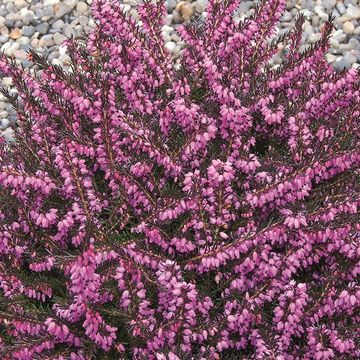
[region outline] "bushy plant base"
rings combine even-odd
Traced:
[[[92,11],[98,25],[84,42],[66,41],[73,66],[68,74],[31,52],[31,58],[43,71],[39,79],[1,56],[0,71],[13,78],[19,93],[18,100],[3,90],[17,110],[19,121],[14,143],[0,145],[0,359],[170,359],[358,359],[360,355],[360,324],[359,169],[360,76],[356,69],[335,72],[324,59],[332,26],[332,19],[322,27],[322,38],[304,53],[299,52],[303,21],[301,16],[287,36],[272,38],[285,5],[283,0],[260,1],[254,15],[237,23],[231,17],[240,2],[235,0],[209,1],[206,20],[196,16],[178,29],[187,46],[176,65],[160,36],[166,12],[164,2],[145,1],[139,8],[141,24],[126,15],[116,0],[93,0]],[[282,41],[286,46],[283,65],[275,70],[267,65]]]

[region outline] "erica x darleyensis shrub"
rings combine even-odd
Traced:
[[[206,20],[197,17],[178,29],[187,46],[176,66],[160,35],[166,12],[164,2],[145,1],[139,8],[141,25],[125,14],[116,0],[94,0],[92,13],[98,24],[85,43],[67,41],[73,72],[66,73],[32,53],[31,58],[44,71],[38,79],[2,56],[0,70],[14,79],[21,101],[9,97],[18,111],[19,124],[13,145],[2,144],[0,167],[1,218],[0,225],[0,359],[358,359],[360,355],[359,216],[359,161],[360,76],[356,69],[334,72],[324,58],[332,26],[330,21],[322,27],[323,37],[304,53],[299,53],[303,17],[285,37],[270,40],[284,8],[284,0],[261,1],[254,15],[237,23],[232,17],[240,1],[209,1]],[[287,45],[283,65],[276,70],[267,65],[281,41]]]

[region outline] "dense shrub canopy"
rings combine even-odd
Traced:
[[[323,26],[321,40],[300,54],[303,17],[299,17],[292,31],[279,39],[272,36],[285,5],[283,0],[260,1],[254,15],[237,23],[232,16],[240,2],[235,0],[209,1],[206,20],[196,16],[177,30],[187,45],[176,65],[160,36],[166,12],[164,2],[145,1],[139,8],[141,24],[125,14],[116,0],[93,0],[93,15],[98,24],[85,42],[66,41],[73,66],[68,74],[31,52],[31,58],[43,72],[38,78],[4,57],[0,58],[0,71],[13,78],[20,98],[16,99],[4,90],[18,111],[19,123],[13,144],[2,144],[0,158],[0,358],[5,359],[326,359],[355,359],[360,357],[359,310],[360,299],[359,194],[360,77],[357,69],[335,72],[325,60],[333,20]],[[268,65],[280,42],[286,45],[283,64],[275,70]]]

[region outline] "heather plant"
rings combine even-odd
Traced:
[[[209,0],[206,19],[197,15],[177,29],[186,46],[176,63],[172,58],[160,34],[166,13],[164,1],[144,1],[138,8],[141,23],[126,14],[116,0],[93,0],[92,11],[97,25],[84,42],[68,40],[66,44],[73,64],[67,73],[31,51],[30,58],[42,70],[41,77],[17,67],[11,59],[0,57],[0,70],[12,78],[18,90],[18,98],[2,89],[17,110],[19,120],[13,144],[1,143],[0,161],[0,359],[169,359],[359,359],[360,355],[360,287],[359,162],[360,77],[357,69],[335,72],[325,60],[333,18],[322,27],[322,38],[304,52],[300,52],[303,20],[300,16],[291,32],[276,38],[276,25],[284,8],[284,0],[260,1],[253,15],[238,22],[233,17],[240,0]],[[274,68],[268,64],[281,42],[285,47],[282,66]]]

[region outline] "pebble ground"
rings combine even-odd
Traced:
[[[26,56],[28,50],[33,49],[37,52],[46,56],[52,63],[67,68],[69,64],[69,58],[62,43],[65,38],[73,35],[77,38],[81,38],[83,32],[88,32],[94,24],[90,14],[91,0],[0,0],[0,50],[26,67],[32,67]],[[304,26],[303,47],[317,41],[320,35],[320,27],[328,18],[331,13],[336,17],[336,26],[331,41],[331,49],[326,56],[328,61],[337,69],[360,66],[360,0],[288,0],[285,12],[278,27],[279,34],[293,26],[296,15],[300,12],[304,14],[306,21]],[[163,31],[167,47],[177,56],[183,45],[175,30],[176,25],[189,19],[193,11],[204,12],[207,4],[207,0],[186,1],[166,0],[168,13]],[[6,102],[2,94],[0,94],[0,130],[7,140],[12,139],[12,131],[9,127],[10,122],[16,121],[16,115],[10,104]],[[240,6],[237,15],[240,18],[252,13],[254,9],[254,1],[243,1]],[[123,0],[124,8],[137,18],[135,7],[141,1],[137,0]],[[0,76],[0,86],[10,87],[12,93],[17,91],[12,87],[11,78]],[[281,64],[281,58],[276,56],[273,60],[274,65]]]

